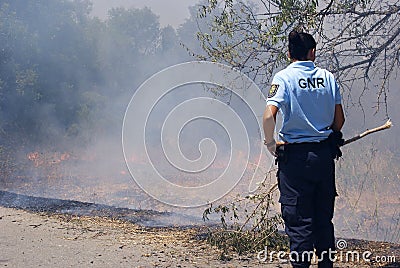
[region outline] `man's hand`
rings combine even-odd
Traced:
[[[276,149],[277,145],[275,140],[274,139],[269,142],[268,143],[265,139],[264,141],[264,145],[266,145],[269,152],[275,157],[277,157]]]
[[[273,105],[268,105],[265,110],[263,116],[263,127],[265,140],[264,141],[264,145],[266,145],[269,152],[275,157],[277,156],[276,151],[276,142],[274,138],[276,115],[278,111],[277,107]]]

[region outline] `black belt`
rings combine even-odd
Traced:
[[[286,143],[278,146],[276,150],[276,152],[277,156],[275,160],[276,165],[279,161],[286,162],[288,158],[288,152],[291,151],[304,151],[317,150],[322,148],[326,146],[330,146],[329,138],[319,142],[312,142],[292,143]]]

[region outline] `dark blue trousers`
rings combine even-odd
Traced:
[[[330,147],[326,141],[321,143],[310,143],[294,144],[284,145],[278,149],[279,154],[278,161],[278,179],[280,194],[281,211],[285,224],[285,230],[290,239],[291,260],[293,267],[309,267],[310,263],[307,252],[311,252],[315,249],[319,260],[318,267],[333,267],[332,256],[329,258],[328,253],[335,250],[334,226],[332,222],[336,192],[335,181],[335,168]]]

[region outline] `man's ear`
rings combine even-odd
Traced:
[[[313,48],[309,50],[307,55],[307,59],[311,61],[315,61],[316,55],[316,48]]]

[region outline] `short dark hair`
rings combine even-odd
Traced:
[[[289,48],[290,56],[292,59],[299,60],[307,60],[307,55],[309,50],[312,49],[316,48],[316,42],[314,38],[310,34],[302,32],[298,32],[294,30],[290,32],[289,37]]]

